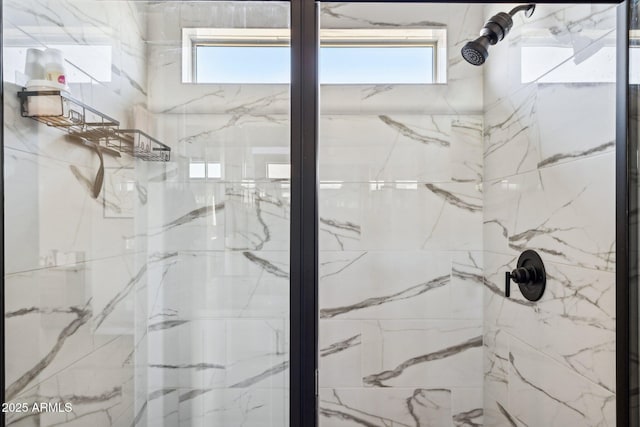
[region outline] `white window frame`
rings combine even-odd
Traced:
[[[320,29],[321,46],[366,47],[382,47],[405,46],[428,47],[433,48],[433,82],[424,84],[441,84],[446,83],[447,66],[446,56],[447,40],[445,26],[440,28],[380,29]],[[261,28],[257,29],[241,28],[182,28],[182,83],[198,83],[196,74],[197,56],[197,47],[202,46],[288,46],[290,42],[290,30],[285,28]]]

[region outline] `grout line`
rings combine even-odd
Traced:
[[[18,147],[4,146],[5,150],[10,150],[22,154],[33,156],[37,158],[41,158],[54,161],[60,163],[60,168],[64,165],[73,165],[80,168],[86,169],[90,171],[93,170],[93,166],[89,164],[81,164],[60,158],[55,157],[45,154],[38,152],[30,151],[26,149],[16,148]],[[39,163],[35,162],[39,167],[41,166]],[[61,135],[62,136],[66,135],[63,132]],[[124,165],[119,167],[125,167]]]
[[[499,177],[495,177],[490,179],[483,178],[482,184],[491,184],[510,178],[522,176],[533,173],[549,170],[553,168],[573,163],[578,161],[589,160],[610,155],[615,154],[615,147],[610,148],[605,151],[582,157],[577,158],[570,160],[562,161],[539,168],[538,167],[531,169],[512,174]]]
[[[65,264],[53,266],[49,266],[30,269],[12,272],[5,274],[5,278],[10,278],[15,276],[19,276],[24,274],[48,270],[55,270],[66,269],[76,267],[80,267],[86,264],[90,264],[117,258],[121,258],[134,257],[141,254],[145,253],[145,251],[138,252],[131,252],[107,256],[104,257],[91,259],[71,264]]]
[[[617,392],[609,390],[596,382],[573,369],[551,355],[538,349],[520,338],[512,334],[507,330],[497,328],[494,330],[499,330],[507,335],[514,340],[519,342],[523,345],[529,348],[532,352],[540,355],[547,359],[551,362],[561,367],[567,371],[583,379],[593,385],[602,390],[608,394],[615,396]],[[511,345],[509,342],[508,352],[511,353]]]
[[[19,398],[23,396],[28,392],[32,390],[47,381],[58,375],[64,371],[75,365],[81,361],[92,355],[106,346],[123,337],[125,335],[119,335],[95,349],[75,360],[71,362],[67,365],[59,370],[51,374],[47,377],[32,385],[22,390],[14,399],[14,400]],[[90,322],[89,322],[84,325],[88,327]]]

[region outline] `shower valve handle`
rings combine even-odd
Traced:
[[[521,284],[525,285],[530,284],[536,282],[539,275],[538,271],[532,265],[527,267],[523,267],[517,268],[510,272],[509,271],[505,272],[505,296],[510,298],[510,283],[512,279],[516,284]]]
[[[505,272],[505,297],[510,298],[511,280],[518,284],[520,291],[525,298],[530,301],[538,301],[542,296],[546,286],[546,273],[543,262],[537,253],[531,250],[526,250],[520,256],[517,264],[517,268],[512,271]]]

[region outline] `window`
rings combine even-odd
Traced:
[[[325,84],[429,84],[446,82],[446,61],[438,61],[438,58],[446,58],[446,29],[331,29],[321,31],[320,67],[320,83]],[[183,82],[189,83],[242,84],[288,84],[290,79],[289,29],[190,29],[184,28],[183,33]]]
[[[270,179],[275,179],[286,180],[290,179],[290,164],[271,163],[267,163],[267,177]]]
[[[616,63],[616,36],[615,31],[607,30],[586,30],[576,33],[555,35],[545,30],[531,29],[523,32],[520,43],[521,63],[521,82],[526,83],[534,81],[541,83],[615,83]]]
[[[203,161],[191,161],[189,164],[189,178],[194,179],[202,179],[206,178],[213,179],[220,179],[222,176],[222,172],[221,163],[217,163],[211,162],[206,163]]]

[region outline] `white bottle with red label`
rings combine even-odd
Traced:
[[[43,57],[45,79],[58,84],[64,87],[67,85],[64,64],[64,58],[62,52],[57,49],[49,48],[44,51],[44,59]]]

